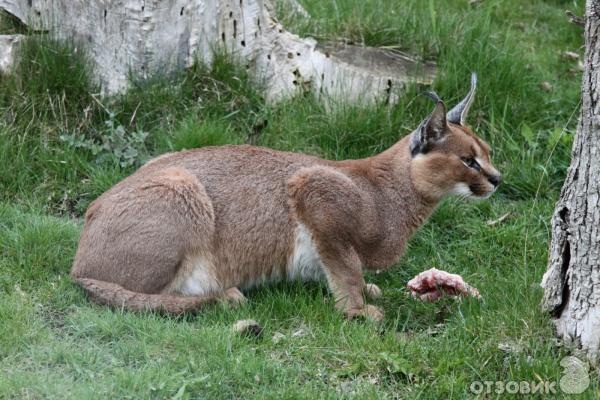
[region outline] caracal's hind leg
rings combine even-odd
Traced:
[[[132,176],[127,186],[117,186],[97,200],[88,210],[84,227],[72,272],[74,278],[85,278],[114,283],[130,291],[149,294],[167,293],[170,286],[177,277],[186,260],[194,258],[210,260],[214,228],[214,213],[212,204],[200,182],[189,172],[182,168],[170,168],[148,173],[139,177]],[[200,282],[201,285],[217,286],[214,282]],[[209,295],[207,291],[197,294]],[[205,279],[212,278],[206,274]]]

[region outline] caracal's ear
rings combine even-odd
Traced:
[[[477,84],[477,75],[474,71],[471,76],[471,87],[469,92],[466,97],[453,108],[448,112],[447,117],[448,122],[464,126],[467,115],[470,107],[475,97],[476,88]]]
[[[432,92],[427,94],[436,100],[436,106],[428,118],[422,122],[416,130],[412,133],[410,148],[413,157],[420,153],[425,153],[431,144],[442,139],[447,134],[448,129],[445,103],[439,99],[436,94]]]

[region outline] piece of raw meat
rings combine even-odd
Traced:
[[[460,295],[465,296],[472,296],[479,299],[481,296],[478,290],[464,282],[461,276],[436,269],[436,267],[422,272],[408,282],[407,286],[414,298],[418,298],[424,301],[436,301],[445,294],[455,297]]]

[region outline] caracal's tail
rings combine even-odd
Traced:
[[[197,312],[206,305],[214,303],[222,296],[218,294],[205,296],[198,296],[188,297],[165,294],[148,294],[135,292],[128,290],[117,284],[93,279],[79,278],[74,279],[87,293],[91,300],[99,304],[134,311],[153,311],[175,315],[179,315],[190,312]]]

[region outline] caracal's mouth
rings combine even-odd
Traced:
[[[483,200],[488,199],[496,192],[497,188],[494,188],[494,189],[482,195],[477,195],[472,192],[471,193],[469,196],[466,196],[470,199],[477,200]]]
[[[452,190],[451,194],[458,196],[458,197],[473,200],[484,200],[489,198],[496,192],[497,188],[480,195],[475,193],[470,186],[464,183],[457,183]]]

